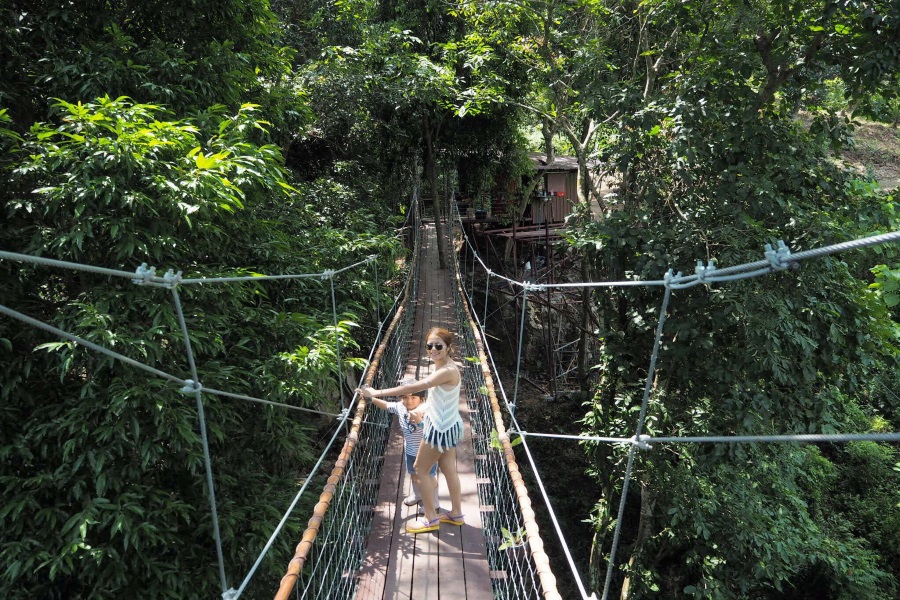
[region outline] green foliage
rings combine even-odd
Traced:
[[[896,113],[897,3],[627,3],[537,4],[259,0],[117,3],[90,1],[71,3],[21,2],[0,8],[0,204],[0,248],[131,271],[143,263],[196,276],[321,272],[378,253],[381,282],[397,276],[393,212],[418,185],[425,147],[433,150],[428,169],[451,173],[441,187],[474,191],[529,172],[518,128],[526,110],[583,158],[603,157],[623,206],[569,235],[594,279],[653,278],[701,259],[724,266],[760,258],[764,244],[783,238],[795,250],[898,227],[895,200],[839,170],[827,156],[850,141],[854,124],[834,112],[852,107],[888,120]],[[105,357],[3,318],[0,331],[0,481],[7,492],[0,503],[0,595],[7,597],[208,597],[217,593],[195,405],[173,388]],[[640,540],[629,516],[623,539],[634,596],[774,597],[805,589],[820,597],[865,598],[897,593],[897,453],[886,445],[862,444],[838,448],[717,446],[643,455],[636,474],[647,484],[648,526]],[[646,431],[673,434],[896,430],[900,417],[897,371],[896,249],[887,248],[829,258],[764,279],[676,292],[667,323]],[[346,369],[359,368],[358,345],[373,332],[369,315],[385,293],[374,286],[371,267],[336,280],[339,324],[332,323],[328,281],[306,280],[181,287],[180,293],[203,385],[325,411],[337,410],[337,344]],[[300,414],[204,395],[229,574],[246,572],[316,453],[317,432],[332,425]],[[101,276],[3,262],[0,302],[180,377],[188,372],[170,292]],[[656,291],[631,288],[593,297],[601,385],[583,423],[594,433],[631,436],[660,301]],[[625,453],[588,445],[601,496],[594,516],[602,558]],[[820,106],[807,130],[790,118],[802,106]],[[286,555],[299,523],[289,522],[276,550]],[[284,565],[273,564],[261,576],[276,579]]]
[[[893,124],[895,127],[900,121],[900,95],[889,95],[886,91],[884,94],[880,93],[876,93],[868,98],[861,112],[875,120]]]
[[[504,448],[496,429],[491,429],[490,447],[497,452],[503,452]],[[514,447],[524,442],[523,436],[516,436],[509,439],[510,447]]]
[[[755,15],[744,34],[719,35],[718,27],[735,28],[742,8],[729,4],[707,27],[711,35],[694,36],[697,14],[660,13],[651,23],[669,33],[680,52],[647,88],[647,80],[625,100],[634,103],[605,144],[623,207],[582,228],[572,228],[571,241],[589,261],[594,279],[661,279],[669,268],[683,269],[699,260],[722,267],[760,259],[764,245],[782,239],[793,249],[806,249],[898,227],[892,200],[832,165],[828,151],[846,144],[848,125],[825,112],[806,130],[791,118],[791,104],[811,74],[791,70],[791,79],[779,80],[775,63],[758,63],[759,58],[784,60],[786,55],[765,54],[786,42],[772,38],[773,48],[751,47],[739,40],[752,31],[766,31],[780,9]],[[872,374],[893,369],[897,357],[896,330],[884,301],[883,277],[870,289],[872,252],[821,259],[794,272],[674,292],[668,312],[646,430],[650,435],[718,435],[861,430],[854,414],[883,410],[871,400]],[[638,472],[648,491],[629,506],[651,511],[641,519],[647,536],[639,540],[634,523],[628,524],[623,542],[637,562],[617,579],[628,575],[634,593],[670,598],[680,594],[720,598],[772,597],[794,588],[815,588],[817,597],[884,597],[898,586],[893,552],[876,540],[882,533],[855,527],[866,519],[834,501],[847,495],[821,472],[841,473],[847,456],[823,465],[802,448],[719,445],[706,449],[683,447],[642,455]],[[631,437],[642,394],[660,303],[658,291],[627,288],[595,298],[601,384],[584,422],[593,434]],[[592,466],[604,499],[595,518],[600,542],[609,542],[610,512],[624,465],[624,450],[590,446]],[[891,522],[895,496],[883,489],[875,492],[883,519]],[[807,44],[818,34],[795,29],[793,41]],[[897,249],[886,247],[878,261],[893,264]],[[789,18],[803,21],[815,17],[799,8]],[[664,53],[670,39],[663,35],[653,48]],[[666,29],[663,14],[676,20]]]
[[[218,594],[210,515],[195,404],[173,385],[98,354],[5,319],[0,322],[0,353],[6,368],[1,376],[0,481],[8,492],[0,505],[2,526],[0,595],[11,598],[30,596],[196,598]],[[318,221],[314,208],[287,181],[279,149],[265,142],[267,125],[253,105],[243,105],[234,115],[217,105],[191,119],[170,120],[162,107],[103,97],[95,103],[58,102],[56,124],[36,124],[22,141],[22,158],[12,173],[0,233],[3,248],[128,271],[145,262],[192,276],[306,273],[341,267],[378,252],[382,282],[394,275],[395,242],[369,222],[355,232]],[[338,275],[335,287],[342,321],[333,326],[328,283],[317,279],[182,287],[179,291],[198,372],[203,386],[331,412],[338,408],[336,345],[340,343],[344,371],[362,367],[352,330],[373,307],[378,293],[368,269]],[[333,424],[296,411],[203,395],[228,576],[246,573],[318,453],[312,436]],[[168,373],[190,378],[180,327],[170,292],[98,275],[5,263],[1,303]],[[276,552],[287,556],[302,524],[295,520],[276,541]],[[265,568],[271,577],[279,577],[285,565],[271,560]]]
[[[653,545],[666,555],[684,555],[686,569],[664,560],[658,565],[657,580],[662,586],[681,585],[684,592],[696,598],[741,598],[789,593],[790,588],[808,589],[814,596],[841,598],[880,598],[895,585],[891,577],[880,568],[878,555],[873,552],[845,526],[825,515],[830,511],[822,504],[822,491],[834,483],[838,475],[833,465],[812,448],[802,451],[787,447],[771,446],[764,448],[743,447],[741,457],[726,457],[713,466],[703,455],[688,448],[678,448],[678,460],[665,475],[651,467],[653,473],[664,478],[671,493],[665,500],[667,517],[662,525],[664,533]],[[806,489],[814,490],[820,495],[811,501]]]
[[[878,265],[872,268],[872,272],[875,277],[875,281],[869,287],[878,291],[886,306],[890,307],[894,307],[900,304],[900,270],[890,269],[885,265]]]
[[[280,45],[282,33],[266,0],[191,0],[185,3],[121,3],[113,5],[97,0],[62,5],[50,2],[16,3],[1,8],[0,44],[5,75],[0,85],[0,104],[9,107],[20,130],[46,118],[51,98],[87,102],[107,94],[112,97],[129,96],[144,104],[164,104],[180,115],[221,103],[233,107],[251,100],[266,107],[281,135],[305,119],[302,99],[297,96],[289,76],[293,52]]]
[[[521,547],[525,545],[527,537],[527,532],[523,529],[519,529],[515,532],[510,532],[506,527],[501,527],[501,532],[503,541],[498,548],[500,551],[513,548]]]
[[[24,149],[30,156],[14,173],[25,188],[42,184],[29,196],[8,203],[8,217],[21,222],[18,234],[26,236],[21,248],[26,253],[48,252],[77,260],[98,258],[109,264],[119,264],[137,257],[158,261],[165,257],[178,261],[189,248],[179,241],[192,235],[226,248],[229,241],[224,225],[227,215],[243,208],[248,194],[274,194],[286,199],[290,188],[284,184],[277,147],[266,145],[259,146],[247,141],[252,131],[262,131],[265,124],[254,117],[254,106],[245,104],[235,116],[224,116],[224,107],[214,107],[205,118],[216,121],[216,134],[202,133],[195,123],[159,120],[165,113],[160,106],[131,103],[127,98],[101,98],[96,105],[60,101],[56,105],[61,126],[35,124]],[[111,242],[102,252],[86,253],[101,240]],[[195,222],[206,229],[197,232]]]

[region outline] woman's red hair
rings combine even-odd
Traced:
[[[448,330],[442,327],[432,327],[426,336],[426,340],[431,337],[434,336],[440,337],[445,343],[449,347],[453,345],[454,339],[454,335]]]

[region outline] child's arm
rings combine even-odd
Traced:
[[[373,405],[385,411],[388,407],[388,402],[382,399],[378,398],[371,397],[370,399]]]

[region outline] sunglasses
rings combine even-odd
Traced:
[[[435,349],[439,351],[440,351],[444,349],[444,345],[439,343],[431,344],[433,343],[427,343],[426,346],[427,350],[430,350]]]

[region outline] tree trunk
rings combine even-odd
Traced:
[[[581,287],[581,336],[578,346],[577,365],[577,369],[580,388],[583,392],[589,392],[591,388],[588,377],[589,367],[588,363],[589,333],[592,331],[591,326],[591,288],[587,287]],[[582,281],[590,281],[590,251],[585,248],[585,254],[582,259],[581,270]]]
[[[440,269],[447,269],[447,261],[445,253],[445,241],[443,225],[443,214],[441,196],[438,188],[434,150],[434,141],[428,116],[424,117],[423,127],[426,146],[426,171],[432,192],[435,220],[435,226],[437,238],[438,256]]]
[[[652,517],[656,502],[655,496],[650,490],[649,476],[645,473],[641,479],[641,504],[639,522],[637,535],[628,564],[629,568],[626,572],[620,596],[620,600],[628,600],[631,594],[632,578],[633,569],[642,551],[644,544],[650,536]]]
[[[588,584],[588,592],[603,590],[609,555],[605,552],[606,535],[614,518],[610,511],[611,505],[609,501],[612,497],[613,487],[607,478],[607,483],[602,486],[601,495],[602,504],[599,509],[596,521],[598,526],[593,535],[589,561]],[[605,462],[603,458],[599,458],[600,462]]]
[[[521,221],[535,189],[539,181],[542,179],[543,175],[541,171],[535,170],[529,182],[523,189],[522,197],[520,199],[513,212],[512,217],[515,224]],[[542,119],[542,132],[544,139],[544,147],[547,158],[547,163],[549,164],[555,161],[555,153],[552,142],[553,137],[556,132],[556,124],[546,119]],[[506,243],[504,253],[504,260],[509,261],[515,242],[514,238],[509,238]]]

